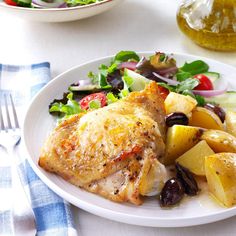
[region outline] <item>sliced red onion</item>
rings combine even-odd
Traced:
[[[206,97],[208,97],[217,96],[223,94],[227,91],[228,87],[228,82],[224,80],[219,80],[214,83],[214,88],[216,89],[212,90],[193,90],[193,93],[199,95]]]
[[[137,62],[122,62],[122,63],[118,65],[118,69],[122,69],[126,68],[134,71],[136,68]]]
[[[178,81],[164,77],[154,72],[153,71],[153,75],[162,80],[170,85],[177,85],[180,83]]]
[[[55,0],[52,2],[51,3],[43,1],[44,0],[32,0],[33,5],[36,5],[40,7],[41,8],[60,8],[67,7],[67,6],[64,0]]]
[[[161,69],[157,72],[161,75],[172,74],[175,74],[178,70],[179,69],[175,66],[172,66],[172,67],[164,69]]]
[[[227,87],[229,86],[226,86],[221,89],[211,90],[193,90],[193,93],[196,95],[200,95],[204,97],[211,97],[220,95],[225,93],[226,91],[227,93]]]
[[[223,94],[227,91],[227,88],[225,88],[221,90],[193,90],[193,93],[196,95],[200,95],[204,97],[210,97],[217,96]]]
[[[63,5],[63,3],[57,8],[67,8],[67,3],[65,1]]]
[[[208,97],[217,96],[223,94],[227,91],[228,86],[228,82],[224,80],[221,80],[219,84],[219,82],[214,83],[214,87],[218,88],[220,89],[208,90],[193,90],[193,93],[197,95],[202,95],[200,96]],[[158,78],[162,80],[170,85],[178,85],[179,83],[180,82],[170,79],[169,79],[158,74],[154,72],[152,73]]]

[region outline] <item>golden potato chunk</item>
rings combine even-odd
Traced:
[[[236,137],[226,132],[218,130],[207,130],[202,134],[201,139],[206,141],[211,148],[217,153],[222,152],[231,152],[236,153]]]
[[[227,132],[231,134],[236,137],[236,112],[232,111],[228,111],[227,110],[225,119],[226,127]]]
[[[180,125],[175,125],[171,127],[170,127],[167,132],[166,147],[166,154],[163,158],[162,160],[165,165],[167,165],[174,164],[176,159],[195,145],[199,142],[201,136],[204,131],[202,128]]]
[[[206,176],[208,184],[209,190],[217,200],[227,207],[230,207],[236,203],[236,154],[234,153],[219,153],[206,157],[205,162],[205,166]]]
[[[190,170],[193,173],[197,175],[204,176],[205,176],[205,159],[206,157],[214,154],[214,152],[209,146],[206,142],[207,141],[203,140],[201,141],[177,159],[176,162]]]
[[[202,107],[196,107],[192,112],[192,114],[191,118],[189,122],[189,125],[194,126],[196,126],[208,129],[224,130],[224,128],[223,124],[220,119],[214,112]]]
[[[166,114],[169,114],[175,112],[182,112],[187,115],[196,107],[197,103],[197,101],[193,98],[189,96],[182,95],[177,93],[172,92],[170,93],[169,93],[165,100],[164,104],[165,106]]]

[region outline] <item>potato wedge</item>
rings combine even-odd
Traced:
[[[208,129],[224,130],[224,126],[220,119],[214,112],[202,107],[197,107],[192,111],[192,115],[189,121],[189,125],[194,126],[196,126]]]
[[[213,151],[217,153],[222,152],[229,152],[236,153],[236,137],[226,132],[218,130],[205,130],[201,137],[201,139],[206,141],[209,146],[213,149]]]
[[[205,176],[205,157],[209,156],[214,154],[214,152],[209,146],[206,142],[205,140],[202,140],[189,150],[186,152],[175,161],[177,162],[191,171],[191,172],[197,175],[204,176]]]
[[[228,111],[227,110],[225,119],[226,127],[226,131],[236,137],[236,112],[232,111]]]
[[[175,112],[182,112],[187,115],[196,107],[197,103],[197,101],[193,98],[189,96],[182,95],[177,93],[172,92],[170,93],[169,93],[165,100],[164,104],[165,106],[166,114],[169,114]]]
[[[227,207],[231,207],[232,205],[236,204],[236,154],[234,153],[219,153],[206,157],[205,162],[205,168],[209,191],[213,194],[213,196]]]
[[[170,127],[167,132],[166,147],[166,154],[162,160],[162,162],[166,165],[174,164],[176,159],[195,145],[199,142],[201,136],[204,131],[204,129],[198,127],[194,127],[181,125],[175,125],[171,127]]]

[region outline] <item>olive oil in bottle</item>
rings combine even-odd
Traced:
[[[177,22],[181,31],[197,44],[203,47],[214,50],[223,51],[236,51],[236,0],[186,0],[181,4],[177,14]]]

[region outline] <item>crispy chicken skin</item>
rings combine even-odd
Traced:
[[[153,81],[142,92],[132,92],[124,99],[105,107],[82,114],[74,115],[61,122],[52,132],[43,146],[39,160],[39,165],[46,170],[57,174],[73,184],[114,201],[121,202],[128,201],[138,205],[142,203],[141,195],[150,195],[159,191],[166,179],[166,172],[165,168],[158,160],[165,153],[165,126],[163,101],[159,94],[157,84]]]

